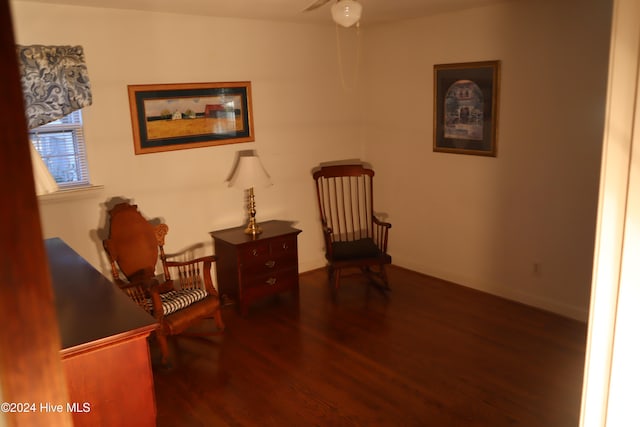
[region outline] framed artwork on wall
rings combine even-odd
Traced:
[[[221,83],[154,84],[128,86],[128,91],[133,133],[135,154],[142,154],[201,147],[254,141],[253,123],[250,82],[225,82]]]
[[[463,63],[434,65],[434,126],[433,151],[488,156],[496,156],[500,67],[500,61],[487,61]]]

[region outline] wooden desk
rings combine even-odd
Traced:
[[[71,412],[75,426],[156,426],[156,412],[153,379],[147,337],[156,327],[155,319],[130,300],[127,296],[59,238],[54,238],[45,240],[45,247],[48,255],[61,341],[61,355],[68,386],[68,402],[53,402],[63,405],[63,410]]]
[[[251,302],[260,298],[277,293],[288,291],[298,292],[299,286],[298,269],[297,236],[302,230],[294,228],[287,221],[273,221],[259,223],[263,231],[255,237],[244,233],[245,226],[211,232],[210,234],[214,240],[215,253],[217,257],[216,268],[218,288],[223,304],[227,301],[238,301],[242,314],[246,315]]]

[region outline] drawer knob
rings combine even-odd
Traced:
[[[272,277],[268,279],[267,278],[266,283],[269,285],[275,285],[275,284],[277,280],[275,277]]]
[[[286,250],[287,248],[288,250],[288,245],[286,242],[282,244],[282,248]]]
[[[257,249],[252,249],[251,253],[253,256],[257,256],[258,254],[258,253]]]
[[[273,268],[275,266],[276,262],[274,260],[270,260],[266,262],[265,261],[265,266],[268,268]]]

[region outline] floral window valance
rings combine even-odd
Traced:
[[[59,119],[78,109],[91,105],[92,99],[87,69],[84,58],[82,46],[52,46],[35,45],[31,46],[17,46],[26,116],[29,130]]]

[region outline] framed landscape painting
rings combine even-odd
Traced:
[[[433,150],[437,152],[443,152],[489,156],[496,157],[498,103],[500,70],[500,61],[487,61],[464,63],[434,65],[434,127]]]
[[[223,83],[157,84],[143,85],[129,85],[128,90],[133,132],[135,153],[139,154],[254,141],[250,82],[227,82]]]

